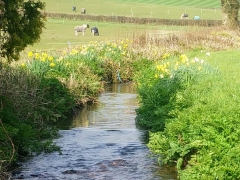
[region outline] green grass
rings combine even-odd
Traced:
[[[225,51],[211,52],[209,57],[206,57],[205,53],[197,52],[199,53],[194,54],[194,55],[190,53],[193,57],[195,56],[201,58],[202,58],[212,65],[214,67],[218,67],[221,72],[222,73],[227,77],[231,79],[234,82],[239,82],[239,78],[238,78],[240,74],[238,69],[239,69],[240,64],[239,57],[240,53],[239,50],[227,50],[229,51]]]
[[[176,0],[167,0],[169,1],[163,0],[130,0],[117,0],[117,2],[127,3],[128,2],[138,3],[153,4],[161,5],[178,6],[188,6],[195,7],[212,8],[219,8],[220,6],[220,1],[212,0],[180,0],[182,1]]]
[[[154,84],[149,87],[145,86],[145,90],[143,86],[141,90],[144,99],[142,100],[143,104],[140,108],[141,112],[145,113],[146,121],[144,124],[149,126],[155,121],[148,121],[151,115],[157,115],[153,118],[159,121],[154,122],[160,124],[164,116],[160,113],[170,110],[172,116],[165,125],[163,132],[151,133],[148,147],[155,153],[159,155],[161,162],[176,163],[179,179],[185,180],[200,179],[239,179],[239,158],[235,155],[239,154],[239,139],[233,137],[239,137],[239,113],[238,109],[240,93],[239,88],[239,50],[211,52],[210,56],[206,56],[206,52],[198,52],[190,55],[206,61],[204,62],[213,65],[209,66],[204,65],[202,71],[185,71],[192,66],[187,66],[180,75],[181,82],[189,81],[183,89],[178,89],[177,95],[165,104],[160,104],[169,94],[162,94],[161,87],[163,86],[158,86],[159,80]],[[169,79],[165,79],[165,85],[173,84],[168,82]],[[143,75],[151,73],[142,71]],[[218,66],[218,71],[213,70]],[[148,82],[146,78],[142,82]],[[185,78],[185,74],[190,77]],[[152,102],[154,106],[150,106]],[[176,103],[175,105],[170,103]]]
[[[88,42],[93,41],[114,41],[119,40],[125,38],[132,38],[133,36],[146,30],[159,31],[163,32],[176,31],[186,29],[186,27],[168,26],[153,26],[155,25],[150,26],[133,24],[124,24],[114,23],[100,22],[86,21],[88,22],[82,21],[72,20],[52,19],[48,19],[43,33],[41,37],[41,41],[33,46],[29,46],[26,50],[28,51],[33,50],[39,51],[52,50],[60,49],[69,47],[69,45],[74,46],[90,43]],[[84,37],[81,32],[76,36],[74,33],[74,28],[75,26],[84,24],[88,23],[91,27],[86,31]],[[98,27],[100,35],[98,36],[93,36],[89,29],[94,26]]]
[[[146,1],[140,0],[108,0],[110,1],[102,0],[86,0],[82,1],[72,0],[54,0],[48,1],[42,1],[47,3],[46,12],[67,13],[72,13],[72,7],[75,6],[78,8],[76,14],[80,14],[80,8],[86,8],[86,14],[97,15],[105,15],[124,16],[145,17],[149,17],[165,19],[179,19],[182,13],[188,13],[191,20],[195,15],[199,15],[203,19],[221,19],[220,1],[212,0],[170,0],[166,2],[165,0],[150,0]]]
[[[82,1],[72,0],[53,0],[49,1],[43,0],[46,4],[46,12],[73,14],[72,7],[76,5],[77,9],[76,14],[80,14],[80,10],[82,7],[86,8],[87,14],[98,15],[130,16],[139,17],[149,17],[167,19],[179,19],[182,13],[188,13],[190,18],[198,14],[203,19],[221,19],[221,9],[211,9],[209,8],[220,7],[220,1],[207,0],[203,1],[195,0],[184,0],[180,1],[174,0],[170,0],[166,2],[162,0],[150,0],[146,1],[134,0],[111,0],[107,1],[103,0],[86,0]],[[127,37],[131,38],[137,32],[145,30],[172,31],[185,29],[187,27],[157,26],[152,26],[128,24],[124,24],[101,22],[92,22],[56,19],[48,19],[46,26],[42,35],[40,43],[28,47],[26,50],[36,50],[40,51],[61,49],[69,47],[69,43],[72,46],[87,43],[91,41],[105,41],[103,40],[113,41]],[[77,25],[81,25],[87,23],[91,26],[89,27],[97,26],[100,32],[100,36],[92,36],[89,28],[83,37],[80,33],[78,36],[74,36],[74,27]]]

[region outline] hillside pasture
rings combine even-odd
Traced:
[[[116,2],[126,3],[127,2],[133,2],[137,3],[152,4],[162,5],[179,6],[189,6],[193,7],[210,8],[220,8],[220,0],[219,1],[213,0],[180,0],[182,1],[176,0],[167,0],[169,1],[163,0],[144,0],[146,1],[138,0],[116,0]]]
[[[140,17],[158,18],[165,19],[180,19],[181,14],[185,13],[189,13],[189,19],[193,19],[193,17],[197,15],[201,17],[201,19],[220,20],[221,18],[220,0],[219,1],[213,0],[183,0],[179,1],[175,0],[171,0],[167,1],[163,0],[150,0],[146,1],[134,0],[111,0],[107,1],[103,0],[84,0],[80,1],[72,0],[50,0],[52,1],[43,0],[43,2],[46,2],[46,11],[56,13],[77,14],[81,14],[81,8],[86,8],[86,14],[95,15],[117,16]],[[76,12],[73,12],[72,7],[76,5]]]
[[[188,13],[190,20],[196,15],[200,15],[201,19],[220,20],[221,16],[220,1],[210,0],[201,1],[199,0],[181,0],[183,1],[170,0],[166,2],[162,0],[149,0],[145,1],[137,0],[111,0],[107,1],[103,0],[83,0],[79,1],[73,0],[50,0],[52,1],[43,0],[41,1],[46,2],[46,12],[68,14],[81,14],[81,8],[86,8],[86,14],[96,15],[119,16],[148,17],[166,19],[180,19],[181,14]],[[48,18],[47,22],[39,43],[28,47],[26,51],[33,50],[40,51],[60,49],[91,42],[89,41],[113,41],[124,38],[130,38],[145,31],[152,31],[152,35],[181,30],[189,28],[187,27],[159,26],[149,25],[122,24],[107,22],[89,22],[76,20],[62,19],[56,19]],[[74,33],[74,27],[80,25],[88,23],[90,27],[86,32],[84,36],[80,33],[77,37]],[[93,36],[90,32],[90,28],[95,26],[98,27],[100,32],[100,36]],[[76,6],[76,12],[73,12],[72,6]]]
[[[66,48],[84,44],[88,44],[91,41],[116,41],[121,39],[126,38],[132,39],[133,37],[143,33],[150,30],[153,35],[160,35],[166,33],[180,31],[187,29],[187,27],[171,26],[158,26],[150,25],[126,24],[116,23],[102,22],[80,21],[74,20],[52,19],[48,18],[46,23],[46,27],[43,31],[40,42],[32,46],[30,46],[25,50],[30,51],[47,51]],[[89,24],[90,28],[87,28],[84,37],[81,32],[76,36],[74,32],[74,27],[83,24]],[[90,30],[94,26],[98,27],[100,36],[93,36]]]

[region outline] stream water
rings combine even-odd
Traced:
[[[88,106],[83,109],[67,124],[59,131],[61,137],[55,140],[56,144],[60,146],[62,153],[55,152],[48,154],[43,153],[37,156],[27,157],[22,163],[17,172],[12,174],[12,179],[47,180],[134,180],[176,180],[176,173],[171,167],[158,167],[156,158],[152,157],[146,145],[146,136],[144,132],[136,128],[135,123],[135,119],[136,115],[135,110],[138,106],[138,101],[131,84],[113,84],[111,87],[99,96],[99,104]]]

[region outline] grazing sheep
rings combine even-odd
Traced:
[[[81,8],[81,14],[86,14],[86,9],[85,8]]]
[[[74,11],[72,12],[76,12],[76,6],[73,6],[72,10]]]
[[[74,28],[75,34],[76,35],[78,35],[78,32],[82,32],[84,36],[84,32],[85,32],[88,27],[89,29],[89,25],[88,24],[84,24],[81,26],[77,26]]]
[[[93,27],[92,29],[91,27],[91,32],[93,36],[99,36],[99,32],[97,27]]]
[[[200,16],[194,16],[193,19],[196,20],[200,20]]]
[[[184,14],[186,13],[182,14],[180,18],[183,19],[188,19],[188,14]]]

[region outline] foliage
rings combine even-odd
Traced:
[[[26,1],[22,0],[1,0],[0,13],[1,22],[0,25],[1,32],[0,37],[0,45],[1,49],[0,56],[2,57],[6,57],[8,61],[15,60],[19,59],[20,52],[25,49],[28,45],[32,45],[40,40],[40,36],[44,27],[45,15],[40,11],[45,9],[45,4],[40,1],[35,2],[31,0]]]
[[[177,112],[191,105],[191,99],[184,98],[181,92],[193,83],[196,83],[199,72],[202,68],[204,61],[196,58],[194,60],[190,61],[186,55],[180,55],[178,60],[174,60],[174,56],[168,62],[164,62],[171,56],[169,54],[165,54],[160,62],[158,62],[149,68],[147,68],[142,72],[140,77],[136,77],[138,82],[138,92],[140,100],[141,105],[139,109],[137,109],[137,115],[136,122],[141,128],[153,131],[163,131],[165,127],[166,120],[173,118],[177,116]]]
[[[57,79],[53,77],[49,77],[51,78],[43,78],[40,83],[39,88],[43,90],[42,99],[43,102],[46,101],[45,106],[40,109],[38,109],[39,113],[45,121],[51,123],[51,122],[55,122],[59,119],[61,119],[65,118],[65,114],[75,106],[75,103],[74,98],[69,91],[66,86]]]
[[[232,1],[226,0],[221,0],[222,10],[223,24],[229,28],[232,29],[237,29],[239,27],[238,18],[238,13],[240,5],[240,4],[239,0],[230,0]]]
[[[182,179],[186,178],[199,179],[204,178],[208,179],[221,177],[226,179],[229,173],[233,179],[239,177],[237,168],[238,160],[235,156],[238,151],[237,141],[239,136],[238,127],[238,84],[231,80],[232,76],[228,78],[219,74],[202,60],[197,58],[189,59],[182,51],[182,47],[194,49],[193,53],[199,53],[210,47],[218,46],[214,50],[237,47],[238,41],[237,36],[225,31],[217,31],[210,30],[210,39],[203,36],[194,36],[190,33],[177,36],[169,36],[163,41],[164,45],[160,44],[148,45],[154,42],[162,42],[157,38],[145,44],[135,43],[127,39],[116,42],[93,42],[89,44],[52,52],[28,52],[29,57],[13,63],[9,66],[2,65],[0,80],[1,109],[0,114],[3,122],[0,127],[0,142],[1,168],[16,160],[20,154],[30,154],[34,152],[50,152],[58,148],[50,141],[58,134],[54,125],[64,118],[66,112],[78,105],[83,105],[87,102],[95,102],[97,96],[103,89],[105,83],[135,81],[139,93],[140,107],[137,111],[137,123],[140,127],[151,131],[149,147],[152,151],[160,156],[159,161],[165,163],[172,163],[177,164],[179,175]],[[231,101],[233,97],[233,106],[229,105]],[[171,49],[166,48],[172,43]],[[220,60],[226,60],[230,55]],[[213,170],[218,173],[215,177]],[[207,34],[205,30],[201,34]],[[235,73],[238,70],[236,65]],[[148,38],[143,35],[143,39]]]
[[[159,155],[159,162],[165,164],[175,164],[178,169],[179,179],[239,179],[239,158],[236,156],[239,152],[238,142],[239,140],[239,114],[238,110],[239,94],[239,83],[232,83],[235,78],[227,77],[211,68],[207,66],[203,66],[201,71],[197,71],[195,78],[188,78],[189,84],[176,93],[181,96],[175,105],[180,105],[180,107],[185,107],[179,110],[178,106],[171,110],[170,114],[174,114],[175,116],[166,120],[165,127],[162,131],[150,133],[150,140],[148,146],[152,152]],[[184,77],[182,82],[186,82]]]
[[[0,90],[1,110],[0,112],[1,122],[0,130],[1,146],[0,150],[1,154],[1,168],[6,167],[13,162],[17,161],[19,155],[25,155],[42,152],[50,152],[54,150],[59,150],[51,140],[57,136],[57,129],[55,129],[55,125],[66,119],[66,114],[72,109],[79,105],[83,105],[88,102],[94,102],[96,98],[103,89],[104,81],[113,81],[114,75],[108,78],[106,74],[112,74],[116,72],[115,66],[120,71],[127,69],[127,74],[121,73],[123,81],[127,81],[131,78],[134,68],[130,68],[131,62],[130,56],[124,56],[127,52],[127,42],[123,41],[118,43],[111,43],[91,44],[87,46],[78,47],[53,54],[32,52],[28,52],[28,59],[20,62],[12,63],[11,66],[2,64],[0,79],[1,92]],[[116,77],[115,81],[120,81]]]
[[[54,146],[51,141],[53,137],[56,137],[56,132],[54,135],[53,129],[49,129],[43,123],[42,127],[38,127],[31,121],[21,119],[21,115],[13,110],[13,103],[5,98],[1,96],[1,101],[2,103],[0,115],[1,115],[1,121],[3,126],[1,126],[1,141],[6,143],[1,143],[2,147],[1,148],[2,152],[8,152],[5,154],[3,154],[2,159],[4,159],[7,163],[11,156],[11,161],[16,161],[20,155],[30,154],[34,152],[40,152],[44,151],[51,146]],[[39,141],[39,140],[47,138],[47,141]],[[8,143],[13,143],[13,147],[8,145]],[[11,151],[16,153],[12,154],[11,155]],[[8,138],[12,138],[10,142]]]
[[[56,97],[61,104],[65,102],[67,103],[80,105],[85,103],[87,101],[94,99],[98,94],[102,87],[102,85],[99,81],[99,77],[92,72],[91,71],[88,66],[84,65],[83,60],[79,57],[75,55],[76,51],[74,48],[68,55],[66,51],[61,52],[63,56],[58,57],[50,54],[44,53],[37,53],[29,52],[28,55],[30,58],[30,60],[21,64],[22,68],[30,71],[40,77],[47,78],[47,82],[43,82],[46,86],[46,88],[52,89],[49,94],[49,98],[56,93]],[[62,110],[67,107],[66,111],[73,107],[66,104],[62,108]],[[73,98],[73,99],[67,96],[67,90]],[[59,93],[55,89],[56,84],[59,88]],[[56,81],[62,82],[58,86],[56,83],[58,82]],[[59,103],[54,102],[55,105],[59,106]],[[73,101],[74,99],[74,103],[69,103]]]
[[[17,160],[19,155],[24,155],[43,152],[49,152],[60,149],[51,141],[57,136],[57,130],[54,126],[54,124],[59,123],[60,120],[64,120],[66,114],[75,106],[74,95],[70,93],[69,89],[55,77],[45,73],[46,76],[42,76],[41,74],[37,74],[36,71],[30,71],[25,67],[20,66],[15,68],[7,66],[2,67],[1,71],[0,80],[1,92],[0,90],[1,104],[0,114],[1,124],[0,129],[1,149],[0,147],[2,168],[6,167]]]
[[[123,82],[127,82],[131,80],[133,71],[132,66],[132,54],[128,48],[131,43],[129,39],[124,39],[118,42],[91,42],[87,45],[78,46],[72,49],[71,49],[69,53],[64,56],[64,61],[69,61],[69,64],[74,64],[75,67],[77,63],[79,65],[88,67],[90,72],[100,77],[100,81],[107,83],[111,83],[120,82],[118,75],[118,71]]]
[[[156,134],[151,134],[149,146],[155,153],[161,154],[161,162],[166,163],[173,162],[177,164],[180,179],[237,179],[240,177],[239,170],[239,158],[236,156],[239,152],[238,141],[239,143],[239,114],[237,108],[239,92],[237,85],[225,81],[221,82],[223,78],[221,77],[217,77],[205,78],[200,84],[193,86],[187,90],[185,96],[192,97],[194,104],[188,108],[179,113],[179,116],[167,124],[165,130]]]

